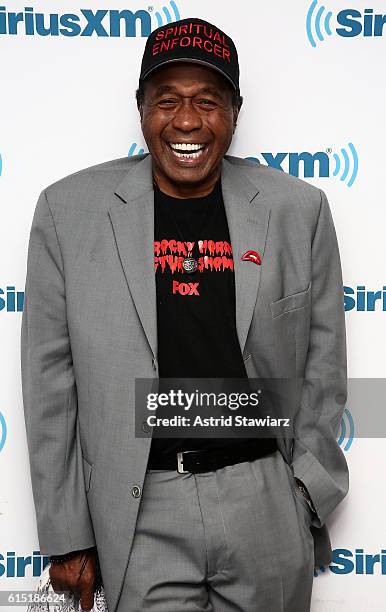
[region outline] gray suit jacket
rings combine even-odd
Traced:
[[[41,193],[34,215],[30,235],[21,336],[22,387],[32,482],[41,553],[58,554],[97,545],[110,612],[116,608],[130,552],[140,500],[133,495],[133,487],[143,484],[151,439],[134,437],[134,381],[136,377],[157,378],[156,288],[153,261],[153,194],[150,155],[116,160],[80,171],[55,183]],[[237,332],[249,377],[305,378],[296,420],[296,440],[280,438],[280,450],[294,472],[307,486],[319,516],[313,523],[316,563],[329,563],[331,548],[325,521],[348,491],[348,468],[336,440],[346,395],[346,355],[342,276],[336,236],[326,194],[307,183],[274,169],[227,155],[222,164],[223,195],[234,254]],[[262,255],[262,266],[239,261],[243,253],[252,248]]]

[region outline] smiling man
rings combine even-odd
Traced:
[[[314,564],[328,564],[332,553],[325,521],[347,493],[348,469],[336,439],[346,397],[346,355],[342,276],[336,235],[326,195],[319,189],[282,172],[227,155],[242,104],[237,51],[231,38],[214,25],[193,17],[157,29],[147,38],[136,96],[142,129],[150,154],[113,161],[78,172],[44,189],[38,201],[31,229],[22,329],[23,393],[34,497],[41,552],[50,555],[52,584],[55,590],[70,589],[80,596],[83,610],[91,609],[98,580],[103,580],[109,612],[235,612],[305,612],[310,609]],[[249,380],[257,377],[302,381],[292,434],[271,437],[196,437],[183,434],[165,437],[135,435],[135,379],[200,378]],[[147,421],[142,422],[142,433],[149,434]]]

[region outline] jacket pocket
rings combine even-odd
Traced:
[[[91,481],[93,470],[93,465],[88,462],[83,456],[83,461],[84,482],[86,494],[87,493],[88,493],[90,489],[91,485]]]
[[[302,308],[310,303],[311,293],[310,289],[311,287],[311,281],[306,290],[292,294],[286,296],[278,300],[271,302],[271,310],[272,318],[275,318],[288,312],[297,309]]]

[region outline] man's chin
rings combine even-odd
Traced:
[[[161,171],[167,178],[170,182],[181,187],[185,186],[199,186],[205,184],[214,174],[213,169],[206,167],[199,167],[194,167],[186,168],[176,167],[168,167],[166,172]]]

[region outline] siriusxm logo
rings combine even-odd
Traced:
[[[366,554],[362,548],[356,548],[353,552],[350,549],[338,548],[333,550],[332,555],[332,561],[328,568],[332,573],[339,575],[349,574],[353,573],[357,575],[386,575],[386,550],[382,549],[378,554]],[[15,551],[8,551],[4,555],[0,553],[0,578],[3,577],[11,578],[38,577],[49,562],[49,557],[45,555],[41,555],[39,551],[33,551],[33,554],[28,556],[16,556]],[[321,566],[315,575],[326,571],[327,567]]]
[[[0,286],[0,311],[15,312],[22,312],[24,303],[24,292],[20,291],[16,292],[15,286],[6,286],[6,293]],[[1,297],[3,295],[6,297]]]
[[[318,176],[319,177],[337,177],[342,182],[346,183],[348,187],[352,186],[357,176],[359,163],[357,151],[352,143],[349,143],[347,148],[341,148],[338,153],[332,153],[331,149],[314,153],[306,152],[281,152],[277,153],[265,152],[260,154],[261,158],[250,156],[245,158],[256,163],[260,161],[266,162],[269,166],[283,171],[287,171],[291,175],[299,177],[301,175],[305,178]],[[130,156],[144,153],[144,149],[140,147],[137,143],[132,143],[127,154]]]
[[[41,555],[40,551],[33,551],[32,555],[26,556],[16,556],[15,551],[7,551],[4,555],[0,553],[0,577],[14,578],[35,577],[39,577],[46,566],[49,562],[49,557],[45,555]]]
[[[360,311],[386,311],[386,286],[383,286],[382,290],[374,291],[368,291],[364,285],[360,285],[355,288],[344,286],[344,303],[345,311],[349,311],[353,310]]]
[[[320,566],[318,571],[313,572],[315,576],[319,575],[328,569],[333,573],[338,575],[349,574],[353,573],[357,575],[386,575],[386,550],[382,549],[379,554],[365,554],[364,549],[358,548],[353,551],[343,548],[339,548],[332,551],[332,561],[328,568]]]
[[[302,175],[304,178],[315,177],[330,177],[331,175],[346,183],[348,187],[352,186],[358,174],[358,154],[353,144],[349,143],[347,148],[341,148],[339,153],[333,153],[329,147],[326,151],[319,151],[314,153],[306,152],[299,152],[261,153],[261,156],[268,165],[279,170],[286,170],[290,174],[298,177]],[[260,161],[257,157],[246,157],[252,161]]]
[[[318,4],[318,0],[313,0],[308,10],[306,18],[306,30],[308,39],[312,47],[316,47],[319,42],[323,42],[326,36],[331,36],[334,30],[336,34],[342,37],[356,37],[361,35],[365,37],[382,37],[385,31],[384,26],[386,23],[386,14],[374,13],[374,9],[370,8],[366,8],[361,11],[356,9],[350,8],[342,10],[338,12],[335,19],[336,25],[332,26],[331,22],[334,14],[330,11],[326,10],[324,6]]]
[[[0,453],[4,447],[7,436],[7,428],[5,419],[2,413],[0,411]]]
[[[133,11],[126,9],[122,10],[104,9],[94,10],[81,8],[78,13],[51,13],[35,12],[34,7],[26,7],[18,12],[11,12],[4,6],[0,6],[0,35],[51,36],[58,36],[73,37],[78,36],[89,37],[93,36],[102,37],[134,37],[138,36],[147,37],[153,29],[180,19],[180,12],[174,0],[170,0],[169,5],[163,7],[160,11],[156,11],[153,6]]]
[[[364,285],[360,285],[355,288],[344,286],[344,306],[346,312],[351,310],[362,311],[386,311],[386,286],[383,286],[382,291],[367,291]],[[24,303],[24,291],[16,291],[15,286],[6,286],[6,292],[0,287],[0,296],[3,295],[6,297],[0,297],[0,311],[13,312],[22,312]],[[143,152],[143,148],[138,151]],[[131,156],[133,153],[129,153]]]

